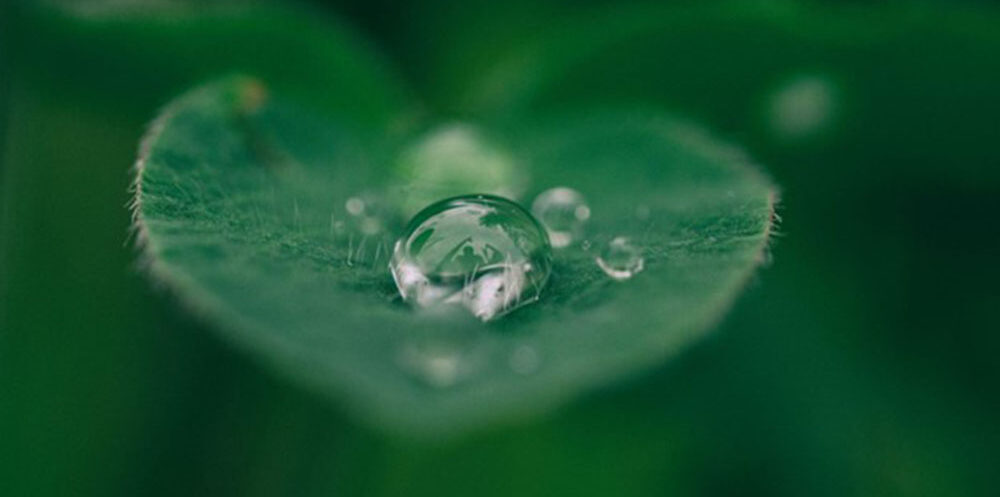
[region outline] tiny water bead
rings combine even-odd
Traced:
[[[571,188],[565,187],[556,187],[547,190],[538,195],[532,203],[532,212],[541,222],[547,231],[551,245],[556,248],[566,247],[582,234],[584,226],[591,214],[590,209],[581,193]]]
[[[620,281],[629,279],[644,269],[644,260],[640,249],[635,246],[627,237],[616,237],[608,243],[600,255],[595,259],[597,264],[605,274],[614,279]]]
[[[444,304],[459,304],[483,321],[488,321],[538,299],[551,271],[551,250],[546,236],[540,225],[525,209],[505,198],[489,195],[469,195],[448,199],[432,204],[415,215],[406,228],[404,236],[396,242],[390,268],[396,286],[404,300],[418,307],[429,307]]]
[[[368,192],[349,197],[343,205],[353,229],[362,235],[371,236],[382,232],[392,217],[384,201],[377,195]]]

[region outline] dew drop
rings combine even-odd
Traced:
[[[378,234],[384,231],[391,217],[389,208],[384,201],[376,195],[369,193],[365,193],[347,198],[344,207],[353,230],[365,236],[370,236]]]
[[[627,280],[644,269],[644,261],[640,249],[634,245],[627,237],[617,237],[610,241],[601,254],[595,259],[598,266],[610,277],[619,281]]]
[[[562,248],[570,245],[573,241],[581,236],[584,226],[590,217],[591,213],[590,209],[581,193],[571,188],[565,187],[556,187],[544,191],[535,198],[532,204],[532,211],[546,229],[551,245],[555,248]]]
[[[448,199],[432,204],[421,211],[410,221],[402,238],[396,242],[390,268],[399,293],[405,301],[422,308],[446,304],[459,304],[484,322],[490,320],[538,299],[551,271],[551,250],[543,230],[536,220],[522,207],[504,198],[490,195],[470,195]]]

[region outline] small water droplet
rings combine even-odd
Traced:
[[[828,78],[816,75],[801,75],[784,83],[770,98],[769,117],[772,130],[778,137],[789,140],[805,138],[818,133],[828,126],[833,119],[837,105],[837,89]]]
[[[591,211],[582,194],[574,189],[566,187],[556,187],[544,191],[535,198],[532,204],[532,211],[546,229],[551,245],[555,248],[562,248],[568,246],[582,234],[584,225],[591,216]]]
[[[509,358],[509,366],[515,373],[523,375],[528,375],[532,374],[538,370],[541,364],[541,358],[537,350],[533,347],[529,345],[520,345],[513,350]]]
[[[599,257],[595,259],[598,266],[610,277],[619,281],[627,280],[644,269],[644,260],[640,250],[627,237],[617,237],[609,242]]]
[[[592,242],[588,240],[584,240],[583,242],[582,240],[581,246],[584,251],[589,251],[592,245]]]
[[[404,237],[396,242],[390,268],[398,290],[403,299],[419,307],[429,307],[444,304],[459,304],[481,320],[487,321],[538,299],[551,271],[551,251],[543,230],[536,220],[520,206],[504,198],[488,195],[470,195],[440,201],[419,212],[408,224]]]
[[[351,223],[353,230],[367,236],[377,235],[383,231],[392,216],[385,202],[377,195],[370,193],[365,193],[348,198],[345,203],[345,209],[349,215],[348,217]]]

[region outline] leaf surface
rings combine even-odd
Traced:
[[[409,144],[371,138],[334,117],[318,115],[274,96],[255,80],[237,77],[197,89],[173,102],[157,120],[145,141],[138,164],[134,217],[150,272],[239,344],[324,393],[339,399],[376,424],[421,433],[453,433],[553,407],[580,393],[665,361],[712,327],[720,319],[765,256],[776,196],[774,186],[736,149],[717,143],[695,126],[643,111],[605,110],[541,118],[512,129],[494,130],[491,135],[530,180],[523,202],[552,186],[571,186],[586,195],[591,211],[586,251],[582,244],[556,253],[552,278],[540,301],[487,325],[463,316],[416,312],[399,300],[386,265],[402,219],[384,215],[382,232],[365,236],[345,209],[346,200],[373,191],[404,192],[415,185],[391,185],[396,158]],[[593,260],[605,244],[618,235],[630,237],[642,250],[646,269],[623,283],[608,278]]]

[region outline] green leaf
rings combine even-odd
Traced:
[[[775,188],[738,151],[715,142],[696,127],[650,113],[606,110],[543,119],[508,130],[493,130],[494,145],[505,148],[530,179],[529,195],[559,184],[575,188],[588,197],[592,213],[588,239],[594,246],[556,253],[552,278],[540,301],[486,325],[470,318],[416,312],[399,301],[386,265],[400,225],[396,219],[381,234],[366,236],[352,230],[344,205],[348,198],[372,191],[401,191],[384,182],[409,144],[369,138],[345,124],[267,95],[260,82],[237,77],[195,90],[173,102],[156,121],[144,143],[137,168],[135,219],[149,272],[234,341],[320,391],[338,399],[375,424],[416,433],[448,434],[547,410],[583,392],[663,362],[710,329],[720,319],[765,256],[774,216]],[[623,235],[635,239],[644,252],[645,270],[624,283],[607,278],[594,261],[594,254],[611,238]]]
[[[50,87],[64,95],[79,95],[82,99],[105,102],[111,113],[128,111],[145,114],[179,92],[221,74],[251,73],[268,81],[271,87],[286,94],[306,99],[312,104],[376,124],[397,116],[408,92],[388,61],[349,25],[328,12],[297,2],[239,1],[214,2],[210,7],[198,2],[83,1],[79,2],[13,2],[8,16],[0,24],[8,24],[12,45],[11,56],[18,65],[19,77],[29,77],[34,86]]]

